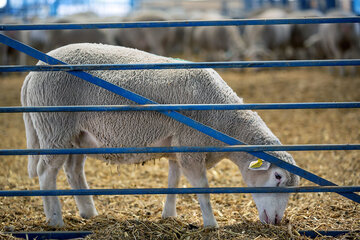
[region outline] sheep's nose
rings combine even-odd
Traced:
[[[281,221],[281,218],[276,212],[275,216],[268,215],[267,211],[265,210],[264,210],[261,215],[260,218],[261,222],[268,224],[279,225]]]

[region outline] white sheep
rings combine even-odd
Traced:
[[[287,49],[290,44],[291,30],[291,25],[285,24],[281,25],[249,25],[245,26],[244,31],[244,39],[247,45],[247,49],[245,53],[246,57],[252,60],[265,60],[269,59],[273,60],[278,59],[287,59]],[[268,8],[250,17],[253,18],[266,19],[283,18],[287,18],[287,13],[284,9],[278,8]]]
[[[24,118],[28,148],[76,148],[99,147],[139,147],[162,146],[224,146],[225,144],[157,112],[133,112],[73,112],[25,113]],[[243,102],[213,69],[194,70],[137,70],[115,71],[91,71],[94,75],[160,103],[167,104],[238,104]],[[159,156],[166,156],[169,160],[168,188],[178,187],[181,172],[194,187],[209,187],[205,169],[212,167],[225,157],[229,159],[238,166],[247,185],[252,187],[296,186],[299,180],[297,176],[267,162],[257,169],[250,168],[248,164],[257,159],[248,153],[240,152],[231,153],[184,153],[155,155],[149,154],[111,154],[97,155],[96,157],[112,163],[130,164],[141,163]],[[64,72],[32,72],[27,75],[22,88],[21,96],[22,106],[91,105],[112,105],[133,104],[129,100]],[[185,115],[249,144],[280,144],[279,140],[269,129],[256,112],[248,111],[185,111]],[[49,55],[69,64],[122,64],[145,63],[167,63],[179,61],[128,48],[98,44],[73,44],[51,51]],[[56,180],[59,169],[63,166],[69,183],[73,189],[84,189],[88,188],[84,173],[85,155],[44,155],[40,156],[29,156],[28,168],[30,177],[39,176],[40,189],[56,189]],[[259,212],[260,221],[275,224],[280,222],[288,201],[288,194],[270,193],[272,194],[252,194]],[[63,226],[60,203],[58,197],[46,196],[43,200],[46,217],[51,226]],[[210,202],[209,194],[198,194],[204,226],[217,226]],[[89,218],[97,215],[92,196],[74,196],[82,218]],[[176,217],[176,195],[167,195],[162,217]],[[274,152],[270,154],[292,164],[296,163],[288,152]]]

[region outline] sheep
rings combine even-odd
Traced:
[[[112,147],[189,146],[224,146],[225,144],[157,112],[134,112],[122,112],[24,113],[24,118],[28,148],[67,148]],[[238,104],[243,102],[213,69],[169,70],[160,70],[91,71],[93,75],[160,103],[175,104]],[[181,172],[194,187],[209,187],[205,170],[212,167],[225,157],[229,159],[238,166],[247,185],[252,187],[269,186],[296,186],[299,180],[297,176],[267,162],[255,170],[248,166],[257,159],[248,153],[240,152],[232,153],[180,153],[154,155],[150,154],[106,154],[93,156],[111,163],[124,164],[142,163],[153,158],[167,157],[169,162],[168,188],[178,187]],[[131,104],[131,101],[64,72],[31,72],[25,78],[21,93],[22,106],[77,105],[114,105]],[[248,144],[280,144],[279,140],[271,131],[256,112],[246,111],[188,111],[183,114]],[[162,57],[134,49],[116,46],[86,43],[69,45],[50,51],[49,55],[69,64],[123,64],[146,63],[172,63],[180,60]],[[56,189],[56,180],[59,170],[63,166],[70,185],[73,189],[84,189],[88,188],[84,172],[85,155],[43,155],[39,156],[29,156],[28,169],[30,177],[39,176],[40,189]],[[269,194],[252,194],[259,212],[259,219],[265,223],[275,224],[279,223],[284,213],[288,200],[288,193],[273,193]],[[58,197],[44,196],[43,201],[46,218],[50,226],[63,226],[60,203]],[[202,213],[204,226],[217,226],[210,202],[209,194],[199,194],[198,199]],[[82,218],[89,218],[97,215],[92,196],[74,196]],[[162,214],[163,218],[176,216],[176,195],[167,195],[165,205]],[[294,159],[286,152],[273,152],[274,156],[295,165]]]
[[[104,29],[69,29],[67,30],[56,30],[46,31],[46,43],[44,47],[45,51],[49,51],[55,48],[74,43],[94,43],[115,44],[111,34]],[[100,22],[103,20],[92,13],[88,12],[87,13],[77,14],[67,16],[62,18],[50,19],[48,21],[55,24],[60,23],[73,23],[96,22]]]
[[[322,48],[322,50],[325,54],[327,58],[339,59],[348,58],[360,58],[360,43],[359,45],[360,23],[338,23],[336,24],[320,24],[319,30],[318,39]],[[347,12],[340,10],[335,10],[327,13],[326,16],[329,17],[352,17],[355,15],[353,13]],[[339,70],[340,75],[346,75],[345,67],[340,67]],[[351,72],[355,73],[356,72],[355,68],[352,68]]]
[[[307,44],[314,35],[318,34],[319,30],[319,24],[292,24],[291,27],[291,34],[290,43],[292,51],[292,59],[314,59],[317,55],[315,49],[310,48]],[[294,18],[323,17],[323,15],[319,10],[310,9],[312,10],[300,11],[295,11],[288,14],[287,18]]]
[[[4,44],[0,44],[0,64],[3,65],[9,65],[13,64],[17,65],[26,65],[26,56],[25,54],[15,50],[12,48]],[[26,35],[24,32],[18,31],[7,31],[3,32],[0,32],[7,36],[19,41],[25,41],[26,39]],[[0,24],[22,24],[21,20],[11,17],[4,17],[0,18]]]
[[[245,44],[242,39],[240,35],[239,29],[235,26],[218,26],[214,27],[198,27],[193,30],[193,41],[194,43],[192,47],[199,52],[200,56],[207,61],[241,60],[243,58],[242,54],[245,49]]]
[[[251,60],[267,60],[282,59],[286,59],[288,55],[287,51],[290,44],[291,30],[291,26],[287,24],[281,25],[263,25],[259,26],[249,25],[245,26],[244,31],[244,38],[247,45],[247,49],[245,53],[246,57]],[[286,18],[288,13],[284,10],[279,8],[271,8],[263,11],[256,15],[252,16],[252,18],[268,19],[275,18]]]
[[[185,38],[188,47],[187,51],[188,53],[191,51],[200,55],[201,58],[210,61],[239,60],[243,58],[242,54],[245,49],[245,44],[240,34],[239,28],[236,26],[214,26],[212,27],[196,27],[187,30],[187,34],[188,34]],[[225,18],[217,13],[208,12],[206,13],[194,13],[194,18],[202,20],[220,20]]]
[[[117,45],[122,46],[135,48],[157,54],[163,55],[168,53],[171,47],[170,39],[174,38],[175,33],[175,29],[171,28],[133,28],[131,29],[114,29],[110,32],[113,35],[114,41]],[[122,21],[128,22],[151,21],[166,21],[170,19],[170,16],[163,11],[145,10],[147,11],[138,11],[132,12],[130,16],[125,17]]]

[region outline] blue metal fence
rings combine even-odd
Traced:
[[[48,24],[16,24],[0,25],[0,31],[34,30],[53,30],[76,29],[97,29],[120,28],[153,28],[176,27],[188,27],[211,26],[232,26],[255,25],[264,25],[287,24],[315,24],[338,23],[359,23],[359,17],[326,17],[322,18],[298,18],[276,19],[247,19],[225,20],[218,20],[206,21],[202,20],[184,21],[156,21],[134,22],[110,23],[90,23],[84,24],[76,23],[78,24],[70,23]]]
[[[110,83],[98,77],[82,71],[68,71],[68,73],[92,83],[109,91],[119,95],[139,104],[158,104],[158,103],[123,88]],[[200,123],[189,118],[175,111],[163,111],[159,111],[159,112],[191,127],[218,140],[230,145],[242,145],[245,144],[236,139]],[[252,152],[251,154],[255,156],[287,170],[317,184],[324,186],[335,185],[335,184],[296,166],[292,165],[269,154],[264,152]],[[15,40],[0,34],[0,41],[12,47],[46,63],[54,65],[59,64],[67,65],[65,63]],[[360,196],[354,193],[338,193],[356,202],[360,202]],[[360,22],[360,18],[356,19]]]
[[[93,148],[59,149],[18,149],[0,150],[0,155],[47,155],[51,154],[53,155],[76,154],[113,154],[146,153],[169,153],[192,152],[247,152],[252,153],[252,152],[275,151],[318,151],[351,150],[360,150],[360,144],[325,144],[321,145],[317,144],[318,145],[237,145],[221,147],[181,147],[145,147],[111,148]]]
[[[308,102],[310,103],[274,103],[252,104],[164,104],[126,105],[107,105],[103,106],[99,105],[89,106],[81,105],[83,106],[49,106],[27,107],[0,107],[0,113],[8,113],[31,112],[81,112],[104,111],[167,111],[169,110],[174,111],[195,110],[199,111],[206,110],[274,110],[279,109],[283,110],[294,109],[337,109],[360,108],[360,102],[322,102],[314,103]]]
[[[355,192],[360,192],[360,186],[328,186],[326,187],[247,187],[201,188],[160,188],[138,189],[85,189],[59,190],[55,191],[51,190],[22,190],[0,191],[0,196],[12,197],[19,196],[61,196],[84,195],[136,195],[169,194],[203,194],[207,193],[216,194],[251,193],[302,193],[325,192],[340,192],[344,193]]]
[[[27,54],[52,66],[10,66],[0,67],[0,71],[64,71],[133,101],[142,106],[82,106],[12,107],[0,108],[0,113],[9,112],[37,112],[60,111],[123,111],[146,110],[157,111],[225,143],[232,146],[220,148],[210,147],[139,148],[95,149],[58,149],[0,150],[0,155],[21,154],[62,154],[78,152],[89,153],[104,153],[108,151],[127,153],[132,152],[136,153],[147,152],[162,152],[169,151],[173,152],[184,151],[193,152],[206,151],[246,151],[255,156],[287,170],[321,186],[335,186],[333,187],[314,187],[311,191],[322,191],[335,192],[360,204],[360,196],[353,192],[359,192],[359,186],[338,187],[333,183],[305,170],[281,160],[265,152],[271,149],[275,151],[284,150],[292,151],[309,150],[359,150],[360,145],[318,145],[306,146],[302,145],[290,146],[238,146],[245,144],[238,140],[187,117],[176,111],[187,110],[274,109],[303,109],[326,108],[360,108],[360,102],[330,103],[265,104],[221,105],[161,105],[151,100],[108,82],[83,71],[96,69],[109,70],[191,68],[203,68],[216,67],[220,68],[269,67],[291,67],[300,66],[304,67],[315,66],[339,66],[360,65],[360,59],[350,60],[297,61],[281,61],[198,63],[164,64],[139,64],[117,65],[69,65],[0,33],[0,42]],[[73,24],[12,25],[0,25],[0,30],[6,31],[25,30],[75,29],[112,28],[157,27],[227,26],[234,25],[300,24],[325,23],[360,23],[360,17],[353,17],[349,18],[318,18],[296,19],[282,19],[260,20],[256,19],[244,20],[155,22],[121,23]],[[87,195],[108,194],[149,194],[182,193],[196,193],[196,191],[213,191],[213,189],[191,189],[187,190],[181,189],[168,189],[158,190],[154,189],[146,193],[140,189],[114,190],[82,189],[84,190],[71,190],[64,192],[66,190],[12,191],[0,191],[0,196],[25,196],[25,194],[33,194],[38,196],[61,195],[76,195],[83,194]],[[257,192],[262,191],[268,192],[277,191],[300,192],[310,192],[311,189],[295,188],[278,188],[260,189],[230,188],[226,191],[222,188],[215,193]]]
[[[38,72],[49,71],[79,71],[102,70],[130,70],[153,69],[178,69],[211,68],[253,68],[284,67],[312,67],[335,66],[360,66],[360,59],[349,59],[347,60],[300,60],[266,61],[243,61],[221,62],[210,62],[196,63],[192,62],[184,63],[169,63],[147,64],[107,64],[99,65],[95,64],[71,65],[62,65],[50,66],[46,65],[26,66],[0,66],[0,72],[23,72],[34,71]]]

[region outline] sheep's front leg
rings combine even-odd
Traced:
[[[86,179],[84,169],[85,162],[86,158],[85,155],[70,155],[69,159],[65,162],[64,168],[68,181],[72,189],[89,189]],[[74,196],[77,205],[80,213],[80,216],[87,219],[92,217],[98,215],[98,214],[94,205],[93,199],[91,195],[85,195],[81,196]]]
[[[57,175],[63,163],[62,159],[55,158],[57,159],[51,159],[53,163],[57,161],[55,164],[50,164],[48,159],[46,159],[46,156],[41,156],[37,167],[37,171],[39,178],[40,190],[56,190],[56,183]],[[42,196],[43,201],[44,209],[47,221],[50,226],[63,227],[64,223],[62,218],[61,207],[59,199],[57,196]]]
[[[169,165],[168,184],[168,188],[177,188],[180,180],[181,174],[179,163],[173,160],[169,160]],[[176,194],[168,194],[166,197],[165,205],[162,214],[162,218],[175,217],[176,217]]]
[[[206,170],[205,163],[203,160],[204,154],[182,154],[181,167],[182,172],[189,181],[192,186],[198,188],[209,188],[208,180],[206,174]],[[207,227],[217,227],[218,225],[215,219],[210,201],[210,194],[198,194],[198,199],[202,213],[204,226]]]

